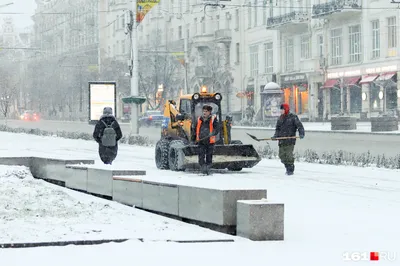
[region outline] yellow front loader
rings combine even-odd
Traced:
[[[213,163],[211,167],[215,169],[227,169],[233,171],[240,171],[244,168],[251,168],[258,164],[261,159],[253,145],[245,145],[239,140],[231,140],[232,117],[227,116],[223,121],[221,111],[221,104],[222,96],[218,93],[207,93],[204,87],[201,92],[188,95],[182,95],[179,100],[179,109],[175,101],[169,100],[165,103],[164,110],[164,120],[162,126],[161,139],[157,142],[155,150],[155,156],[156,166],[160,169],[169,169],[175,171],[183,171],[189,168],[198,168],[198,146],[190,143],[192,133],[192,121],[196,121],[201,114],[203,105],[211,105],[213,109],[212,113],[217,115],[218,120],[221,127],[218,135],[213,158]]]

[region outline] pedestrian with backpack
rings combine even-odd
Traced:
[[[99,145],[99,154],[100,158],[104,164],[112,164],[116,157],[118,152],[118,142],[122,137],[122,132],[119,124],[115,117],[113,116],[111,107],[105,107],[103,110],[103,114],[100,118],[96,125],[93,133],[93,137]]]

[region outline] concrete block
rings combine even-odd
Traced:
[[[88,166],[82,165],[66,165],[65,174],[65,175],[69,175],[65,182],[65,186],[69,188],[76,189],[83,191],[87,191],[88,176],[87,167]]]
[[[30,157],[1,157],[0,160],[0,165],[14,165],[30,167],[31,166],[31,162],[32,158]]]
[[[57,159],[33,157],[31,161],[31,171],[33,176],[38,178],[42,178],[51,180],[65,182],[69,178],[69,174],[65,170],[66,165],[89,164],[94,164],[94,160],[80,160],[58,159]]]
[[[267,240],[284,240],[284,203],[274,203],[263,200],[239,200],[237,203],[237,225],[236,229],[237,235],[252,240],[260,241]]]
[[[249,200],[253,199],[256,200],[268,197],[267,196],[267,189],[235,190],[225,190],[204,188],[184,186],[179,186],[179,216],[185,218],[191,219],[199,221],[223,226],[228,225],[236,225],[236,216],[237,200]]]
[[[145,175],[147,171],[133,170],[127,170],[101,169],[95,168],[95,166],[89,166],[87,172],[88,170],[88,175],[87,192],[96,194],[106,196],[112,197],[113,189],[113,176],[126,176]]]
[[[131,177],[113,176],[113,189],[112,196],[114,201],[132,206],[136,206],[140,208],[143,206],[142,201],[142,180]]]
[[[168,184],[164,183],[147,181],[142,181],[142,201],[143,203],[142,208],[150,210],[160,212],[173,215],[179,215],[179,193],[178,186],[174,184]]]

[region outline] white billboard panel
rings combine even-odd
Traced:
[[[112,107],[114,116],[116,113],[116,85],[117,84],[113,83],[89,82],[89,121],[98,121],[102,115],[104,107]]]

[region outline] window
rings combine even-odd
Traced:
[[[193,35],[196,36],[197,34],[197,25],[198,21],[197,18],[194,18],[194,28]]]
[[[291,38],[289,39],[287,39],[285,43],[285,69],[286,71],[290,71],[294,70],[294,50],[293,39]]]
[[[320,58],[324,57],[324,42],[323,35],[318,35],[318,55]]]
[[[274,16],[274,15],[273,12],[274,14],[273,9],[273,0],[270,0],[269,15],[270,18]]]
[[[201,34],[205,34],[206,30],[205,17],[202,17],[201,22]]]
[[[182,26],[179,26],[178,29],[178,39],[182,39],[183,38],[182,33]]]
[[[372,59],[375,59],[380,57],[380,25],[379,20],[375,20],[371,22],[372,26]]]
[[[356,25],[354,26],[350,26],[349,29],[349,37],[350,63],[359,62],[361,61],[361,27],[360,25]]]
[[[190,12],[190,0],[186,0],[186,12]]]
[[[236,9],[235,12],[235,18],[236,16],[235,21],[235,29],[238,30],[239,30],[240,20],[240,18],[239,9]]]
[[[255,77],[258,76],[258,45],[254,45],[250,47],[250,75],[251,77]]]
[[[263,3],[263,25],[267,25],[267,0],[264,0]]]
[[[125,17],[123,14],[121,17],[121,28],[124,29],[125,27]]]
[[[249,1],[248,6],[248,28],[251,28],[252,18],[252,11],[251,4]]]
[[[240,63],[240,43],[236,43],[236,63]]]
[[[265,68],[264,72],[267,73],[273,73],[273,43],[271,42],[269,43],[265,43],[264,46],[264,64]]]
[[[258,16],[257,12],[258,14],[257,4],[257,0],[254,0],[254,8],[253,6],[254,14],[254,26],[255,28],[258,24],[258,18],[257,14]]]
[[[220,16],[218,15],[216,15],[216,30],[219,30],[220,28]]]
[[[230,29],[230,26],[231,14],[228,12],[225,13],[225,19],[226,17],[225,22],[225,29]]]
[[[126,45],[125,40],[122,40],[121,42],[122,54],[126,54]]]
[[[387,19],[388,29],[388,48],[396,48],[397,44],[397,40],[396,25],[396,17],[391,17]]]
[[[350,63],[356,62],[360,62],[361,60],[361,27],[360,25],[356,25],[354,26],[350,26],[349,29],[349,48],[350,54],[349,52],[350,58]]]
[[[304,36],[301,36],[301,59],[309,59],[311,57],[310,36],[308,35]]]
[[[342,64],[342,29],[334,29],[332,30],[331,31],[331,64],[334,65],[338,65]]]

